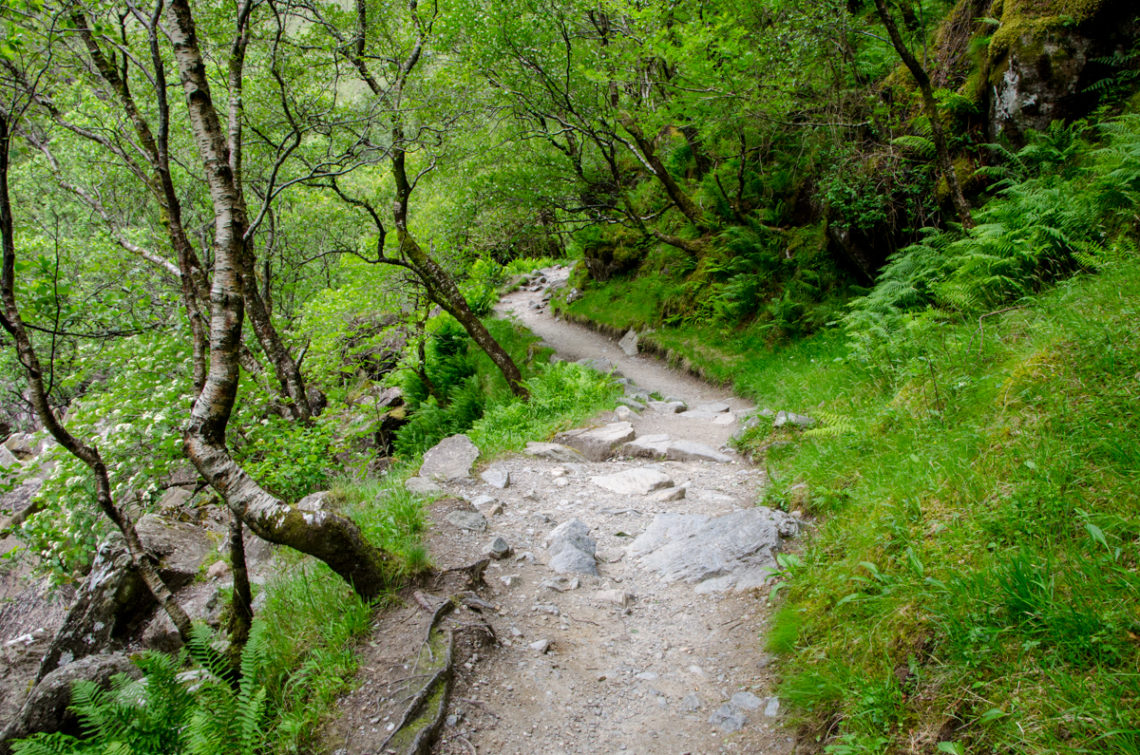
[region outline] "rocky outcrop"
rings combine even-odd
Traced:
[[[1003,134],[1015,143],[1023,143],[1028,129],[1045,130],[1053,120],[1069,121],[1088,115],[1098,104],[1099,95],[1094,84],[1115,72],[1103,60],[1115,54],[1129,51],[1140,29],[1140,14],[1132,0],[1051,0],[1031,4],[1023,0],[998,0],[990,12],[1002,21],[991,41],[987,66],[989,122],[992,138]]]

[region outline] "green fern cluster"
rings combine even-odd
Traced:
[[[263,633],[255,629],[241,657],[241,679],[235,687],[225,680],[230,676],[223,660],[210,649],[213,636],[207,628],[198,627],[187,651],[175,657],[147,650],[134,661],[144,673],[137,681],[126,675],[116,675],[106,690],[89,680],[75,683],[71,707],[78,717],[84,736],[80,738],[60,733],[42,734],[14,743],[13,752],[17,755],[194,755],[253,755],[264,751],[267,740],[266,722],[266,690],[262,680],[266,654]],[[190,660],[197,661],[197,669],[187,673],[180,673]]]
[[[859,429],[854,418],[828,411],[818,410],[811,415],[819,422],[816,426],[803,431],[804,437],[831,438],[856,433]]]
[[[1096,269],[1108,255],[1106,249],[1127,246],[1128,223],[1140,199],[1140,116],[1122,116],[1103,126],[1104,142],[1098,149],[1082,138],[1086,125],[1055,125],[1043,133],[1034,135],[1029,145],[1014,154],[995,147],[1007,160],[1000,168],[988,168],[987,175],[998,179],[996,196],[976,213],[977,227],[967,232],[927,230],[925,238],[893,255],[873,290],[853,303],[844,320],[858,358],[866,362],[898,360],[909,334],[934,322],[980,315],[1016,301],[1039,290],[1041,286],[1083,269]]]

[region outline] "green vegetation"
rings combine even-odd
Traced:
[[[936,231],[894,256],[869,294],[852,301],[840,327],[772,350],[756,325],[737,331],[709,326],[664,327],[648,336],[680,362],[735,386],[764,406],[814,415],[821,424],[805,432],[754,428],[741,444],[759,455],[773,481],[763,503],[806,512],[820,520],[801,553],[783,559],[785,575],[766,641],[786,671],[780,694],[791,705],[805,737],[835,754],[913,751],[968,752],[1137,752],[1140,741],[1135,715],[1140,626],[1134,603],[1140,583],[1137,393],[1140,347],[1135,326],[1140,289],[1133,210],[1140,201],[1140,119],[1128,116],[1103,124],[1099,143],[1083,127],[1053,128],[1010,157],[974,231]],[[611,284],[572,306],[585,313],[602,300],[609,319],[640,316],[620,309],[620,290]]]
[[[59,749],[301,752],[356,669],[353,650],[394,590],[431,565],[423,542],[424,502],[401,485],[428,447],[463,431],[490,457],[566,428],[613,404],[619,387],[587,369],[556,362],[515,324],[492,318],[496,296],[555,259],[576,266],[554,309],[613,332],[638,329],[644,346],[770,407],[813,415],[820,423],[805,432],[752,428],[740,443],[770,470],[769,503],[819,517],[803,553],[787,554],[768,644],[784,663],[783,692],[809,739],[828,752],[1136,751],[1137,586],[1136,257],[1140,192],[1140,12],[1126,0],[717,0],[650,4],[630,0],[238,3],[160,1],[152,12],[105,3],[8,0],[0,5],[0,437],[22,430],[58,441],[28,467],[0,465],[0,492],[44,469],[34,513],[16,529],[24,556],[56,584],[82,581],[99,540],[158,506],[171,488],[195,489],[186,520],[223,506],[252,528],[288,545],[280,577],[262,588],[240,685],[232,688],[194,645],[181,659],[142,658],[150,682],[80,693],[91,741],[47,737],[34,746]],[[284,517],[307,494],[332,488],[328,517]],[[198,688],[176,673],[188,667],[212,679]]]

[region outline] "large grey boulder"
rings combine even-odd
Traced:
[[[16,458],[20,460],[27,460],[32,458],[37,455],[36,445],[34,441],[33,436],[27,433],[14,433],[4,441],[3,446],[6,449]]]
[[[470,478],[472,466],[479,456],[479,450],[465,434],[458,434],[446,438],[425,453],[419,473],[420,477],[442,482],[454,482]]]
[[[646,567],[655,571],[667,582],[681,581],[696,585],[697,593],[758,587],[764,584],[776,569],[775,553],[780,550],[783,540],[796,532],[796,521],[785,513],[760,507],[735,511],[715,518],[699,514],[680,514],[670,513],[657,515],[646,530],[628,547],[627,553]]]
[[[669,476],[657,470],[641,467],[606,475],[591,477],[593,483],[609,491],[622,495],[647,495],[652,492],[664,488],[671,487],[675,484]]]
[[[69,663],[54,670],[37,683],[13,720],[9,722],[0,733],[0,755],[9,755],[13,740],[30,736],[35,733],[74,730],[78,728],[77,716],[67,708],[71,703],[73,685],[80,681],[92,681],[104,688],[109,687],[111,678],[116,675],[123,674],[135,679],[141,678],[141,671],[123,654],[97,654]]]
[[[636,434],[630,422],[621,421],[608,424],[599,428],[578,429],[560,433],[554,437],[556,442],[580,451],[588,460],[598,462],[608,460],[618,446],[634,439]]]
[[[550,558],[549,567],[558,573],[579,573],[597,575],[595,555],[596,549],[596,541],[589,536],[589,527],[577,519],[572,519],[556,527],[548,536],[546,541]]]
[[[0,445],[0,468],[8,468],[19,465],[19,461],[15,455],[10,450],[4,446]]]

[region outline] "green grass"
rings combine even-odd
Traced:
[[[970,752],[1140,752],[1140,674],[1140,613],[1136,608],[1140,585],[1140,419],[1136,411],[1140,370],[1140,264],[1124,259],[1095,276],[1073,278],[1017,310],[989,320],[981,342],[977,323],[947,324],[919,361],[892,375],[869,372],[854,363],[829,363],[821,380],[802,382],[796,391],[782,386],[808,376],[803,361],[773,354],[751,374],[770,374],[781,398],[826,417],[847,419],[854,432],[789,434],[762,431],[753,447],[777,438],[794,442],[781,456],[765,459],[773,480],[768,502],[787,506],[793,484],[808,484],[808,510],[822,519],[803,550],[802,566],[787,571],[783,607],[775,614],[768,646],[781,653],[785,678],[781,692],[809,738],[817,738],[833,752],[929,752],[942,741]]]

